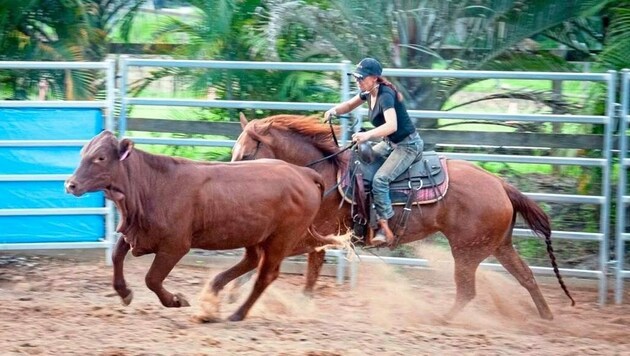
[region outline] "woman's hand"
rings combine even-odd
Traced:
[[[357,143],[358,144],[368,141],[371,137],[371,134],[368,132],[357,132],[352,135],[352,141]]]
[[[337,116],[337,112],[335,108],[333,107],[324,113],[324,123],[326,123],[330,122],[331,119],[332,121],[332,117]]]

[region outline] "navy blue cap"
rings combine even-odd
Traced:
[[[355,70],[351,73],[347,73],[348,75],[352,75],[358,78],[362,78],[368,76],[380,76],[382,73],[382,67],[380,63],[376,59],[372,58],[365,58],[360,61]]]

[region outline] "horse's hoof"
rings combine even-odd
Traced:
[[[133,291],[130,291],[130,292],[127,296],[123,297],[121,297],[121,301],[123,305],[124,306],[128,306],[131,302],[133,298]]]
[[[190,307],[190,305],[189,303],[183,295],[179,293],[178,293],[176,294],[175,294],[173,299],[177,307]]]
[[[542,319],[550,321],[554,319],[553,314],[549,313],[550,314],[541,314],[541,317]]]
[[[191,320],[196,323],[202,324],[205,323],[217,323],[221,321],[219,317],[201,314],[191,315]]]

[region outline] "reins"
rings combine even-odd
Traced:
[[[316,160],[307,164],[306,163],[306,167],[309,167],[316,164],[334,157],[340,154],[353,147],[357,143],[353,142],[351,144],[345,147],[339,151],[332,154]],[[329,124],[332,136],[336,146],[338,147],[339,145],[333,126],[332,121],[333,116],[330,116],[328,120],[327,120]],[[355,121],[350,127],[353,128],[356,123]]]
[[[340,154],[351,148],[357,144],[353,141],[352,143],[340,150],[334,153],[324,157],[316,160],[305,165],[306,167],[310,167],[311,166],[339,155]]]

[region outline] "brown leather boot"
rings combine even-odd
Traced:
[[[394,241],[394,235],[392,231],[388,225],[388,220],[384,219],[378,219],[379,228],[372,240],[372,245],[379,245],[384,244],[391,245]]]

